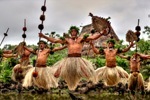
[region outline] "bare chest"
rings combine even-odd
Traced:
[[[48,56],[49,55],[47,51],[48,50],[39,50],[38,52],[38,56]]]
[[[106,56],[109,57],[115,57],[117,54],[117,50],[113,49],[115,50],[110,50],[108,49],[104,51]]]

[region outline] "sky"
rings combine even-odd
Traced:
[[[54,31],[58,34],[62,35],[64,32],[68,32],[68,30],[70,26],[75,25],[81,28],[83,28],[79,26],[85,26],[83,25],[91,24],[91,18],[92,17],[88,16],[89,12],[93,13],[94,15],[104,17],[104,18],[111,17],[110,21],[112,27],[119,38],[120,39],[125,40],[126,34],[128,30],[132,30],[135,31],[135,27],[137,24],[139,18],[140,20],[140,25],[142,29],[142,31],[144,30],[144,26],[150,25],[150,5],[149,0],[47,0],[46,5],[47,9],[45,13],[46,18],[44,22],[44,28],[42,32],[45,33],[49,33],[53,31]],[[41,8],[44,4],[44,0],[0,0],[0,41],[4,38],[4,34],[9,27],[8,35],[4,40],[0,48],[4,46],[6,44],[17,44],[23,40],[22,36],[23,32],[22,27],[23,29],[24,23],[24,19],[26,19],[26,25],[27,29],[26,33],[27,37],[25,40],[27,44],[36,44],[39,40],[38,33],[41,31],[38,29],[38,25],[42,23],[41,22],[39,18],[42,13]],[[147,38],[145,34],[141,34],[140,38]]]

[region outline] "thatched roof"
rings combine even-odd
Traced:
[[[116,41],[119,41],[119,39],[115,32],[114,31],[112,27],[111,28],[110,34],[109,34],[106,36],[102,36],[98,39],[93,41],[95,46],[98,47],[102,46],[103,47],[107,46],[106,45],[106,42],[109,38],[110,40],[111,34]],[[83,26],[83,27],[81,31],[81,35],[87,33],[91,33],[92,28],[93,30],[92,24],[90,24]],[[90,50],[90,45],[87,43],[86,42],[83,48],[83,54],[85,55],[87,52],[87,50]]]
[[[83,26],[83,27],[81,31],[81,34],[87,33],[91,33],[92,28],[93,30],[92,24],[90,24]],[[110,38],[110,33],[116,41],[119,41],[119,39],[115,32],[114,31],[112,27],[111,26],[111,30],[109,35],[108,36],[104,36],[107,38],[105,39]]]

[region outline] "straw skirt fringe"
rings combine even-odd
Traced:
[[[33,74],[31,74],[35,71],[35,67],[34,67],[30,69],[26,75],[23,82],[23,87],[27,87],[26,88],[31,86],[35,86],[34,85],[38,87],[39,88],[45,89],[49,89],[53,87],[54,88],[58,87],[58,78],[56,78],[54,77],[54,73],[56,70],[56,68],[50,67],[36,67],[36,71],[38,72],[38,76],[37,77],[33,77]]]
[[[80,57],[67,57],[53,65],[53,67],[57,67],[58,68],[54,75],[56,77],[62,77],[66,82],[68,86],[69,90],[75,90],[78,84],[81,79],[82,78],[86,78],[84,79],[90,80],[95,83],[96,82],[95,71],[93,67],[92,63],[85,59]]]
[[[22,66],[19,64],[17,64],[17,66],[16,64],[12,70],[12,75],[11,76],[12,80],[18,82],[18,79],[17,78],[22,75],[22,78],[24,78],[29,69],[33,67],[32,65]],[[22,72],[20,74],[18,71],[20,68]]]
[[[142,74],[137,72],[134,72],[130,74],[129,79],[129,89],[132,90],[138,89],[141,90],[141,89],[144,90],[144,82]]]
[[[146,90],[149,91],[150,91],[150,80],[147,85],[147,86]]]
[[[99,80],[103,80],[105,84],[105,85],[112,86],[117,84],[124,78],[126,78],[127,79],[129,75],[128,74],[124,69],[118,66],[111,68],[110,68],[106,66],[102,67],[97,69],[96,70],[97,79],[96,77],[98,83]]]

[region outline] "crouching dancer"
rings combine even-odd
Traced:
[[[98,80],[104,80],[105,85],[108,86],[113,86],[117,84],[122,80],[120,79],[124,79],[122,78],[127,79],[128,77],[128,73],[121,67],[117,66],[116,59],[117,54],[127,52],[133,45],[132,41],[131,44],[126,48],[122,50],[114,48],[115,42],[115,40],[111,39],[107,41],[108,47],[104,49],[99,49],[95,48],[93,43],[91,42],[92,47],[93,51],[97,54],[104,54],[105,56],[106,62],[106,66],[96,69],[97,79]]]
[[[49,89],[52,87],[57,87],[58,85],[58,79],[54,77],[53,73],[56,68],[52,68],[47,66],[46,65],[47,60],[50,53],[51,52],[53,52],[64,49],[65,48],[67,47],[65,46],[59,48],[55,48],[52,50],[48,48],[47,47],[47,42],[46,42],[42,40],[41,40],[38,42],[39,48],[40,49],[35,52],[37,56],[35,67],[31,68],[26,75],[24,79],[23,86],[24,87],[36,86],[40,89],[48,90]],[[33,52],[35,51],[30,51]]]

